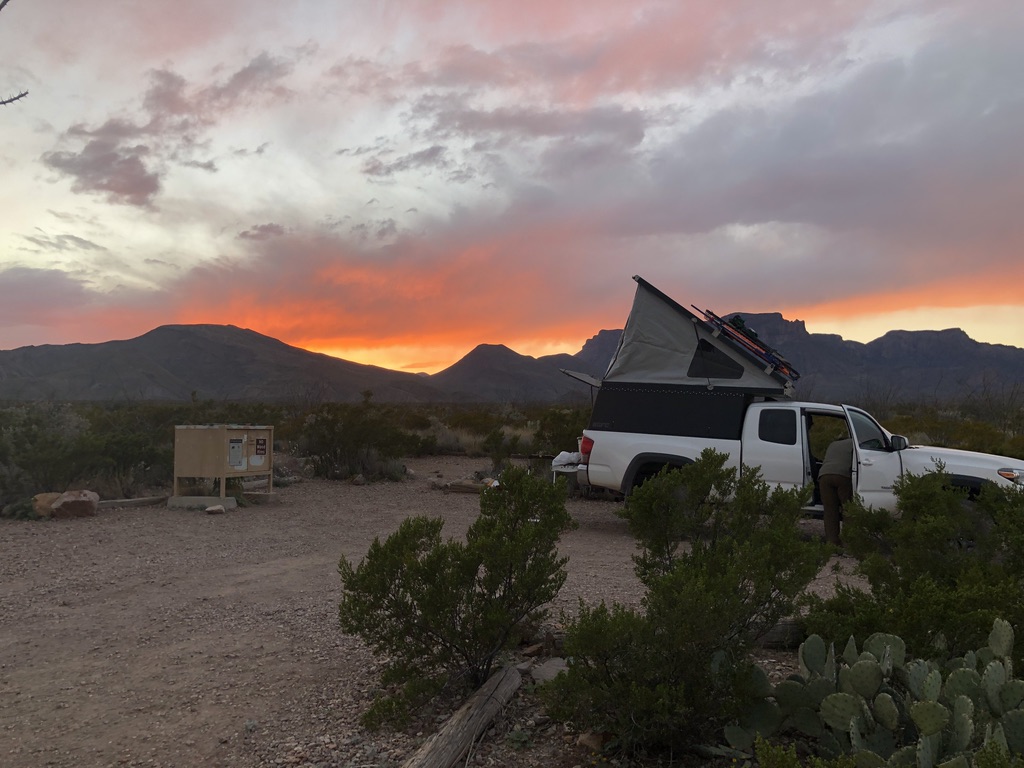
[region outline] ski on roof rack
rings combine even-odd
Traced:
[[[752,329],[747,328],[740,315],[736,315],[727,321],[709,310],[702,310],[695,306],[690,305],[702,315],[703,320],[712,327],[715,336],[722,334],[768,364],[773,369],[778,371],[794,381],[798,380],[800,376],[799,372],[777,351],[763,343]]]

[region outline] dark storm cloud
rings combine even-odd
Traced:
[[[227,113],[261,101],[286,99],[291,92],[281,83],[291,72],[291,63],[261,53],[222,82],[202,87],[191,87],[182,76],[168,70],[155,70],[150,73],[150,86],[142,100],[143,118],[115,117],[94,128],[78,123],[63,133],[62,142],[72,147],[44,153],[42,160],[46,166],[72,179],[72,188],[75,192],[104,194],[110,202],[152,208],[169,165],[174,163],[216,173],[216,161],[210,158],[198,159],[193,156],[204,146],[199,137],[212,127]]]

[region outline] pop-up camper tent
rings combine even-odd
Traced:
[[[679,304],[639,276],[634,276],[637,286],[633,304],[617,349],[603,378],[603,382],[619,382],[680,385],[735,389],[762,395],[792,396],[792,382],[799,376],[780,356],[757,339],[708,311],[697,315]]]
[[[709,311],[691,312],[637,275],[637,288],[634,301],[617,349],[599,386],[590,428],[661,434],[684,434],[728,438],[737,437],[747,403],[757,398],[792,398],[798,374],[781,355],[764,344],[738,320],[726,321]]]

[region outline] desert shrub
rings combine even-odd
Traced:
[[[754,754],[758,768],[825,768],[856,768],[856,763],[853,757],[846,755],[831,759],[814,756],[804,760],[797,753],[796,745],[791,742],[787,745],[774,744],[758,736],[755,741],[754,748]],[[995,765],[989,768],[997,768]]]
[[[807,629],[826,637],[842,638],[884,631],[900,635],[915,655],[959,654],[981,645],[995,618],[1001,616],[1020,626],[1024,618],[1024,492],[990,485],[985,487],[978,498],[970,501],[964,491],[951,487],[949,477],[942,471],[917,476],[907,475],[896,482],[897,514],[866,508],[854,501],[844,511],[843,538],[848,552],[859,558],[858,571],[868,579],[868,590],[839,582],[832,598],[808,597]]]
[[[481,493],[480,515],[468,530],[465,541],[441,540],[443,521],[420,516],[408,518],[383,542],[377,538],[357,567],[343,557],[338,566],[345,591],[338,611],[343,630],[361,637],[385,658],[384,685],[390,688],[368,711],[364,721],[369,725],[402,720],[412,710],[449,685],[477,687],[486,680],[500,655],[518,641],[523,625],[541,620],[544,606],[554,598],[564,582],[566,559],[558,556],[556,545],[561,533],[573,525],[564,505],[565,488],[530,476],[520,468],[508,468],[500,477],[500,484]]]
[[[589,411],[579,408],[549,408],[539,416],[537,427],[533,439],[533,448],[536,452],[555,455],[562,451],[577,451],[577,440],[581,435],[589,420]]]
[[[0,518],[20,520],[35,520],[39,517],[36,513],[32,499],[23,499],[4,505],[0,505]]]
[[[481,447],[491,461],[494,472],[499,473],[508,466],[512,455],[518,451],[520,446],[520,441],[517,435],[507,436],[503,429],[494,429],[484,439]]]
[[[87,420],[71,405],[52,403],[35,403],[10,408],[5,411],[0,437],[3,448],[0,453],[4,458],[3,474],[5,479],[0,504],[24,496],[30,496],[43,491],[64,491],[94,467],[97,457],[95,441]]]
[[[298,455],[308,458],[315,475],[331,479],[345,479],[361,474],[368,479],[382,479],[388,476],[386,469],[390,460],[421,453],[422,443],[418,436],[402,429],[391,412],[365,400],[362,404],[326,404],[307,414],[296,448]]]
[[[92,448],[95,452],[92,470],[94,487],[103,496],[110,498],[128,498],[138,495],[145,487],[167,485],[171,482],[173,473],[174,433],[173,412],[166,407],[139,405],[110,407],[93,406],[86,411],[92,437]]]
[[[629,498],[624,513],[642,551],[635,558],[637,574],[648,589],[639,609],[615,605],[580,606],[578,617],[568,623],[565,650],[570,660],[568,670],[541,691],[552,715],[586,729],[611,732],[624,749],[685,750],[710,740],[764,681],[748,654],[755,640],[793,610],[796,597],[823,565],[828,551],[822,543],[801,540],[797,526],[805,493],[770,489],[755,470],[745,469],[743,476],[724,466],[727,456],[707,450],[698,461],[682,470],[664,471],[648,481]],[[679,546],[683,535],[689,537],[689,548]]]

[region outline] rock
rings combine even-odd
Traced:
[[[221,504],[217,505],[213,505],[206,508],[206,513],[212,515],[225,514],[225,507]]]
[[[557,657],[549,659],[542,664],[532,669],[530,673],[535,682],[541,683],[550,681],[561,672],[567,670],[567,662],[562,658]]]
[[[589,732],[581,734],[577,740],[577,745],[585,748],[595,753],[600,753],[606,740],[604,734],[595,732]]]
[[[527,657],[536,657],[544,654],[545,650],[545,646],[542,642],[529,646],[522,651],[522,654]]]
[[[98,494],[92,491],[85,490],[65,491],[52,504],[53,517],[59,519],[92,516],[96,516],[99,499]]]
[[[53,515],[53,503],[62,495],[57,492],[47,492],[38,494],[32,497],[32,504],[36,515],[41,518],[46,518]]]

